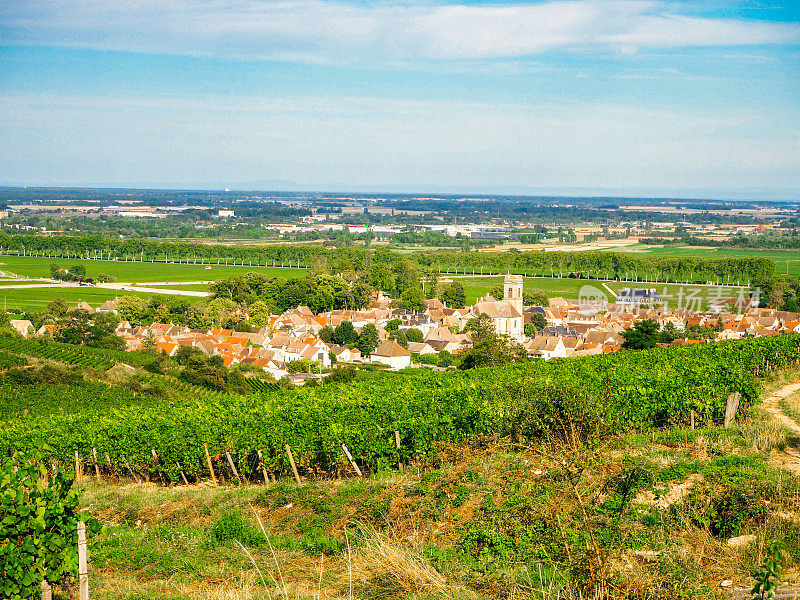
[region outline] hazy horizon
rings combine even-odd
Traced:
[[[222,182],[186,183],[151,182],[143,184],[108,183],[51,185],[21,184],[10,182],[0,182],[0,188],[39,189],[115,190],[178,191],[208,191],[212,192],[227,191],[234,193],[265,193],[288,194],[297,193],[386,195],[433,196],[461,196],[466,195],[531,198],[540,197],[574,199],[605,198],[623,200],[681,200],[745,202],[749,201],[794,202],[800,201],[800,192],[791,190],[657,190],[648,194],[631,190],[620,190],[597,188],[567,189],[538,189],[513,186],[487,188],[471,187],[454,188],[444,187],[438,189],[413,186],[389,188],[377,186],[353,186],[341,185],[317,186],[296,184],[281,186],[259,185],[255,182],[226,183]]]

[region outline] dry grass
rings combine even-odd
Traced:
[[[383,579],[388,578],[406,593],[417,594],[436,595],[445,598],[451,597],[456,590],[445,577],[427,562],[417,548],[401,545],[391,539],[386,535],[370,527],[361,527],[358,549],[353,556],[353,577],[357,580]],[[462,588],[459,592],[465,592]]]
[[[743,436],[748,446],[753,452],[769,454],[774,448],[778,448],[782,449],[786,445],[787,439],[787,432],[786,428],[760,408],[755,408],[751,417],[747,422],[741,424],[740,429]]]

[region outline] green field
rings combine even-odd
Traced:
[[[168,285],[161,285],[150,283],[144,282],[138,285],[141,287],[152,287],[162,289],[176,290],[197,291],[208,291],[209,284],[190,284]]]
[[[524,282],[524,291],[531,291],[540,290],[545,292],[550,296],[561,296],[567,298],[578,298],[580,287],[589,284],[599,287],[599,282],[579,279],[539,278],[525,277]],[[454,276],[442,276],[443,279],[452,277],[453,281],[458,281],[464,286],[467,305],[472,304],[480,297],[487,293],[490,288],[504,280],[503,276],[466,277]]]
[[[148,297],[153,294],[86,287],[54,287],[52,288],[8,289],[0,289],[0,301],[3,307],[9,309],[18,309],[26,311],[38,311],[42,309],[51,301],[57,298],[62,298],[72,305],[85,301],[94,307],[110,299],[123,295],[134,295],[144,297]]]
[[[27,276],[33,278],[50,276],[50,264],[55,263],[64,268],[77,264],[84,265],[88,278],[96,278],[98,274],[104,273],[124,282],[193,281],[224,279],[254,271],[275,277],[305,276],[307,269],[269,267],[212,265],[212,269],[207,270],[204,265],[127,262],[122,261],[66,259],[55,259],[35,257],[0,256],[0,270],[13,273],[21,277]]]
[[[29,284],[43,284],[48,282],[41,280],[36,279],[20,280],[13,280],[15,279],[8,280],[4,279],[0,279],[0,286],[26,285]]]
[[[721,296],[730,297],[737,297],[740,289],[721,286],[702,286],[667,284],[650,284],[612,281],[604,282],[593,280],[525,277],[524,282],[525,292],[543,291],[550,297],[578,298],[582,286],[591,286],[606,294],[608,300],[612,301],[611,296],[602,284],[606,283],[615,293],[625,287],[653,287],[666,299],[666,303],[672,307],[685,306],[694,302],[694,298],[703,298],[702,307],[705,308],[709,299]],[[455,281],[461,282],[465,289],[467,305],[472,304],[493,286],[503,281],[503,276],[485,277],[454,277]],[[693,308],[700,309],[699,305]]]
[[[308,273],[308,269],[215,265],[208,271],[201,265],[196,265],[64,259],[55,261],[49,258],[0,256],[0,270],[34,278],[49,276],[49,266],[52,261],[66,267],[81,263],[86,269],[88,277],[96,277],[100,272],[112,276],[118,281],[158,286],[158,282],[206,281],[227,278],[253,271],[274,277],[303,277]],[[6,307],[27,310],[37,309],[58,296],[72,303],[85,300],[91,304],[101,303],[118,295],[132,294],[144,296],[148,293],[84,288],[33,288],[5,290]],[[577,298],[582,286],[591,285],[605,291],[600,282],[593,280],[525,277],[524,282],[525,291],[541,290],[551,297]],[[472,304],[493,286],[503,281],[503,276],[450,276],[464,285],[467,304]],[[720,256],[740,256],[749,251],[722,250],[679,247],[671,248],[656,248],[638,246],[653,254],[672,255],[707,253],[716,253]],[[800,275],[800,252],[766,252],[768,259],[775,255],[784,257],[783,270],[789,265],[789,272]],[[176,290],[207,291],[207,284],[187,284],[167,286]],[[681,286],[659,284],[655,285],[659,293],[675,296]],[[631,283],[609,282],[610,287],[616,291]],[[0,280],[0,286],[21,283]],[[698,290],[697,286],[682,286]],[[724,291],[722,295],[737,295]],[[643,288],[651,284],[638,284]],[[710,288],[702,288],[704,294]],[[668,305],[676,304],[668,299]]]
[[[612,250],[616,252],[626,252],[645,253],[660,256],[691,256],[701,258],[766,258],[772,260],[776,263],[776,274],[800,276],[800,251],[794,250],[765,250],[726,248],[681,246],[666,246],[662,247],[643,245],[636,245]]]

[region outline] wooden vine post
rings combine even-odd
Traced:
[[[213,467],[207,444],[204,444],[205,455],[213,483],[214,487],[218,485],[218,483]]]
[[[298,484],[300,484],[301,480],[298,472],[296,466],[292,451],[290,446],[287,443],[285,446],[285,450],[288,456],[293,473],[295,479]]]
[[[724,427],[729,428],[733,423],[739,404],[741,396],[740,392],[734,392],[728,396],[726,403],[724,422]]]
[[[109,455],[108,452],[105,452],[105,459],[109,469],[114,478],[118,478],[116,473]]]
[[[351,465],[356,472],[359,477],[364,477],[362,472],[353,458],[346,445],[343,442],[341,446],[343,450]]]
[[[75,453],[75,479],[76,483],[80,483],[83,478],[83,470],[79,452],[76,448]]]
[[[399,453],[400,448],[401,450],[401,445],[399,431],[395,429],[394,433],[395,445]],[[405,471],[404,470],[404,469],[402,461],[398,458],[398,467],[401,472]]]
[[[80,600],[89,600],[88,576],[87,543],[85,529],[85,522],[79,521],[77,526],[78,536],[79,581],[79,596]]]
[[[233,461],[230,453],[226,450],[225,455],[226,453],[227,460],[231,468],[233,473],[241,485],[242,481],[242,480],[239,474]]]
[[[94,467],[96,479],[99,483],[100,479],[100,473],[98,463],[97,452],[95,447],[93,447],[92,450],[94,462]]]
[[[188,481],[184,472],[179,462],[177,460],[176,462],[176,466],[178,467],[180,475],[185,485],[189,485]]]
[[[259,449],[257,452],[265,483],[269,484],[269,479],[267,471],[263,462],[263,458],[262,451]]]
[[[140,483],[140,479],[133,470],[126,457],[124,455],[123,458],[124,463],[131,475],[137,483]]]
[[[162,470],[160,468],[160,462],[157,454],[155,449],[151,449],[151,454],[153,458],[156,470],[163,485],[166,485],[166,482],[164,478]]]

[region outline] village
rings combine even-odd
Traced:
[[[135,327],[123,319],[116,327],[116,334],[123,338],[128,352],[151,348],[173,357],[183,345],[196,348],[209,356],[220,356],[225,366],[244,364],[260,368],[277,380],[287,377],[297,384],[324,377],[323,370],[338,365],[371,365],[392,370],[426,366],[438,369],[436,355],[459,355],[474,346],[469,322],[482,315],[491,320],[493,330],[513,345],[520,344],[528,358],[546,360],[593,355],[620,351],[624,343],[622,332],[645,320],[657,322],[659,330],[674,331],[674,339],[661,345],[687,345],[719,340],[772,336],[800,331],[800,313],[765,308],[734,298],[720,298],[705,311],[667,307],[659,293],[652,289],[624,289],[610,302],[597,298],[579,300],[554,297],[549,299],[549,306],[523,306],[523,276],[507,275],[504,280],[502,300],[487,294],[471,306],[458,309],[449,308],[438,299],[429,299],[424,313],[391,307],[391,299],[378,292],[367,310],[336,310],[315,314],[307,307],[302,305],[270,317],[267,326],[243,332],[223,328],[193,329],[187,326],[159,322]],[[365,354],[353,344],[341,345],[323,339],[325,330],[335,329],[347,321],[356,335],[370,324],[377,330],[376,348]],[[28,319],[12,319],[9,324],[23,337],[51,338],[59,325],[47,324],[35,331]],[[84,301],[67,312],[106,313],[117,314],[118,297],[94,308]],[[295,360],[316,368],[301,372],[288,366]]]

